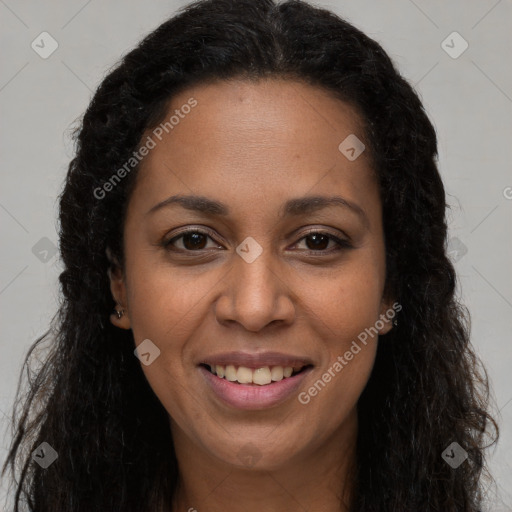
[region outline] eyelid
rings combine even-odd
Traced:
[[[311,234],[317,234],[326,236],[337,244],[337,248],[326,250],[306,250],[312,253],[320,253],[329,254],[338,250],[343,249],[352,248],[353,245],[350,237],[343,232],[339,230],[342,236],[338,236],[330,232],[325,228],[315,227],[311,227],[304,231],[291,235],[292,236],[301,236],[295,241],[294,245],[296,245]],[[211,229],[205,226],[195,227],[191,227],[189,226],[176,233],[170,238],[163,240],[162,245],[166,248],[174,241],[190,233],[199,233],[208,236],[216,243],[220,245],[216,240],[217,236]],[[196,252],[198,253],[206,249],[197,250],[197,251],[177,249],[178,253],[181,251],[191,253]]]
[[[352,243],[351,238],[347,234],[342,231],[338,229],[339,234],[334,234],[329,231],[325,228],[317,227],[312,227],[314,228],[309,228],[305,231],[301,233],[301,236],[300,240],[306,236],[310,234],[322,234],[331,237],[340,241],[341,242]],[[344,239],[340,238],[343,237]]]
[[[323,235],[329,238],[331,241],[335,241],[336,247],[330,249],[324,250],[319,250],[309,249],[305,250],[311,254],[330,255],[335,252],[345,249],[350,249],[354,247],[349,237],[345,235],[345,238],[339,237],[324,229],[316,228],[312,228],[305,232],[303,232],[299,239],[293,244],[296,245],[309,236],[313,234]]]
[[[216,239],[219,235],[209,228],[205,226],[195,227],[191,227],[189,226],[178,232],[177,233],[173,233],[172,237],[168,238],[167,237],[161,242],[165,247],[169,245],[173,241],[185,235],[192,233],[198,233],[209,236],[213,240],[217,243]],[[192,251],[186,251],[189,252],[194,252]]]

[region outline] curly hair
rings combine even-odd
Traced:
[[[14,436],[2,474],[10,467],[16,482],[15,512],[24,500],[36,512],[151,511],[169,508],[178,480],[178,468],[166,412],[149,385],[135,356],[132,332],[113,327],[108,319],[115,305],[109,289],[107,247],[123,266],[123,228],[127,204],[135,182],[137,167],[101,200],[93,194],[139,149],[144,132],[160,123],[170,99],[182,89],[216,80],[236,79],[257,80],[268,76],[304,81],[327,91],[356,108],[364,122],[367,145],[380,187],[386,249],[386,291],[403,305],[398,324],[379,345],[372,374],[358,402],[359,423],[354,512],[414,511],[477,512],[484,497],[482,481],[486,471],[484,449],[498,438],[498,426],[490,414],[488,377],[470,342],[469,311],[456,299],[456,275],[446,249],[447,233],[445,192],[437,166],[437,136],[416,92],[400,74],[379,44],[333,13],[297,0],[202,0],[190,4],[149,34],[112,69],[98,88],[75,134],[76,156],[71,160],[59,202],[60,253],[65,267],[60,275],[61,301],[48,331],[33,343],[23,363],[29,377],[29,391],[21,397],[22,374],[13,413]],[[58,462],[46,471],[33,462],[31,454],[44,441],[58,452]],[[454,471],[440,455],[454,440],[468,452],[468,460]],[[39,368],[31,369],[32,352],[47,340],[50,348]]]

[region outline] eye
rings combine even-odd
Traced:
[[[172,251],[172,248],[183,251],[199,251],[207,249],[206,244],[208,238],[212,239],[209,232],[197,229],[185,231],[165,242],[164,241],[164,246]],[[181,247],[175,245],[177,241],[181,242]],[[219,248],[218,244],[216,247]]]
[[[315,230],[317,231],[310,231],[296,243],[299,243],[304,240],[305,241],[306,249],[312,252],[328,253],[346,248],[352,247],[348,240],[344,240],[326,232]],[[332,241],[334,244],[334,250],[332,247],[328,249],[329,245]]]
[[[207,244],[208,239],[213,240],[213,234],[208,231],[204,231],[199,229],[191,229],[182,232],[169,240],[163,243],[166,249],[187,252],[197,252],[208,249]],[[351,248],[352,246],[348,240],[344,240],[329,233],[316,230],[310,231],[297,242],[296,245],[304,241],[306,246],[305,250],[315,253],[329,253],[340,250],[344,248]],[[222,247],[215,243],[215,248],[222,248]],[[330,242],[334,244],[334,247],[329,247]]]

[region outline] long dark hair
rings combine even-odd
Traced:
[[[437,167],[436,133],[412,87],[402,78],[380,45],[334,14],[295,0],[276,4],[271,0],[205,0],[191,4],[152,32],[111,71],[98,88],[76,133],[76,156],[71,160],[60,200],[60,248],[64,269],[59,277],[63,299],[48,332],[33,343],[24,364],[29,376],[29,391],[21,398],[21,378],[13,414],[14,438],[3,469],[20,470],[15,493],[16,512],[23,500],[36,512],[153,511],[169,507],[177,483],[178,471],[167,414],[146,380],[135,356],[132,332],[113,327],[108,320],[115,305],[109,289],[107,247],[122,265],[124,214],[137,172],[136,167],[101,199],[96,193],[140,146],[143,133],[161,121],[170,97],[192,85],[216,79],[241,78],[251,80],[272,76],[300,80],[321,87],[354,106],[365,122],[365,137],[380,184],[386,245],[387,292],[402,304],[398,325],[382,338],[370,379],[360,399],[356,486],[352,511],[411,511],[476,512],[482,499],[483,452],[491,429],[497,439],[498,427],[488,412],[489,392],[487,377],[469,342],[469,315],[455,297],[456,276],[446,250],[447,231],[445,193]],[[30,454],[44,441],[58,452],[58,460],[45,470],[35,463]],[[468,459],[455,470],[440,455],[454,441],[468,453]],[[48,353],[39,369],[30,369],[31,353],[48,342]]]

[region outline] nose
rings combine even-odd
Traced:
[[[223,289],[215,305],[215,312],[217,320],[221,325],[225,325],[236,322],[242,326],[248,331],[257,332],[272,323],[286,325],[292,323],[295,315],[295,308],[293,298],[293,293],[286,281],[285,274],[279,272],[278,265],[271,261],[272,257],[269,251],[265,251],[255,260],[249,263],[239,256],[235,255],[232,269],[223,280]]]

